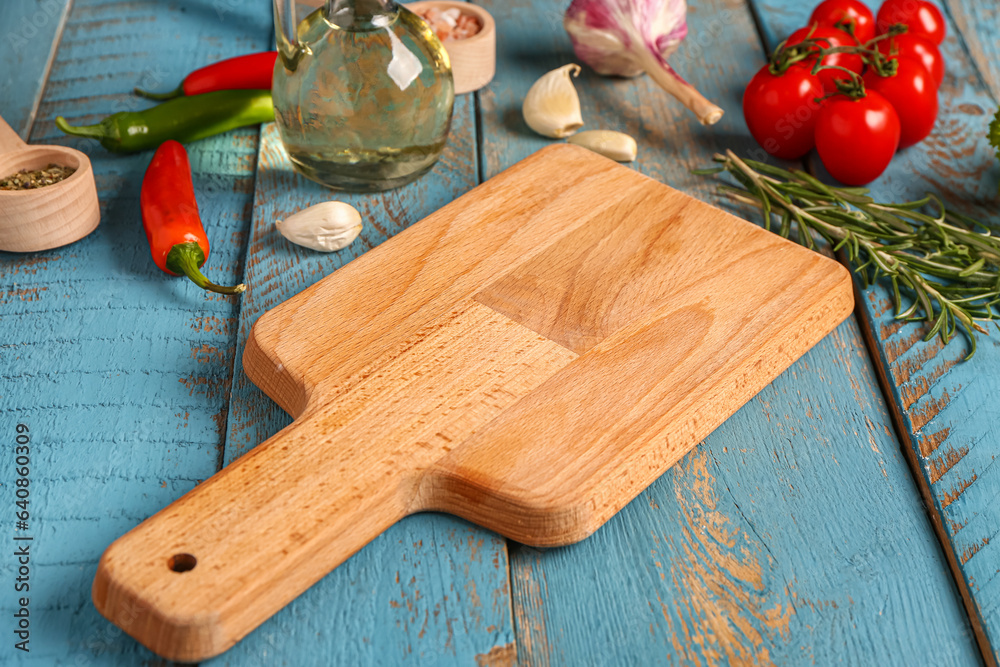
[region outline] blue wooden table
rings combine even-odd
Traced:
[[[392,528],[226,653],[205,665],[954,665],[995,664],[1000,647],[1000,468],[992,465],[1000,449],[1000,334],[981,341],[975,360],[963,364],[964,341],[922,343],[922,327],[893,322],[885,288],[859,286],[857,312],[589,539],[571,547],[541,551],[519,545],[456,518],[436,514],[414,515]],[[328,256],[290,245],[275,232],[274,220],[332,195],[293,173],[272,126],[235,132],[189,145],[199,203],[214,247],[208,269],[216,283],[246,281],[252,288],[241,300],[210,295],[153,267],[140,224],[137,194],[151,154],[111,155],[93,141],[66,139],[53,125],[57,114],[81,123],[148,105],[128,93],[134,87],[171,89],[187,71],[221,58],[270,48],[273,30],[266,0],[4,0],[0,6],[0,114],[30,142],[72,145],[91,155],[102,203],[102,225],[83,241],[48,252],[0,255],[0,642],[0,665],[160,665],[164,663],[97,614],[89,599],[97,559],[110,542],[290,422],[247,378],[238,364],[249,328],[260,314],[547,143],[525,128],[518,109],[536,77],[574,59],[560,19],[567,2],[482,0],[498,25],[498,73],[487,89],[459,98],[446,154],[434,171],[409,187],[379,195],[347,196],[368,223],[359,242]],[[709,179],[689,174],[727,147],[745,155],[754,148],[740,113],[742,89],[776,43],[806,20],[813,4],[796,0],[690,0],[688,39],[671,62],[727,115],[710,129],[647,80],[608,80],[585,71],[578,81],[587,127],[623,130],[639,139],[640,155],[633,168],[712,203],[731,208]],[[934,191],[965,212],[997,221],[998,163],[983,138],[1000,94],[1000,10],[994,0],[947,0],[948,35],[940,118],[929,140],[900,154],[872,191],[892,202]],[[16,526],[16,436],[26,434],[31,460],[28,527]],[[30,652],[15,648],[20,598],[28,598]],[[30,543],[28,575],[20,571],[15,549]],[[20,575],[31,591],[14,592]]]

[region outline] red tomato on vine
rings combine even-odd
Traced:
[[[878,92],[868,90],[863,96],[856,99],[845,95],[837,95],[826,100],[818,115],[815,130],[816,147],[820,158],[831,176],[849,186],[865,185],[881,175],[889,164],[898,147],[900,135],[900,123],[898,115],[890,102]]]
[[[941,53],[937,46],[926,38],[906,33],[878,41],[875,46],[879,52],[890,58],[903,57],[912,58],[921,61],[930,74],[936,87],[940,87],[945,71],[945,64]]]
[[[866,43],[875,36],[875,19],[871,10],[861,0],[824,0],[814,10],[809,21],[810,26],[815,24],[837,28],[854,35],[862,43]]]
[[[815,100],[824,96],[823,87],[818,78],[810,73],[809,68],[800,64],[794,64],[781,74],[775,74],[769,66],[763,67],[752,79],[745,90],[743,98],[743,109],[748,128],[759,145],[772,155],[785,159],[796,159],[808,153],[814,145],[814,130],[820,105]]]
[[[825,26],[811,26],[794,31],[786,41],[786,47],[799,44],[808,39],[814,40],[823,48],[830,48],[842,46],[857,46],[857,41],[850,35],[841,30]],[[842,67],[859,74],[863,71],[864,63],[862,57],[856,54],[842,53],[826,55],[822,60],[822,66],[830,67],[834,66]],[[826,92],[836,92],[836,80],[850,80],[851,76],[846,72],[833,69],[825,69],[816,73]],[[816,56],[804,61],[811,68],[815,62]]]
[[[938,113],[938,102],[937,89],[931,76],[920,62],[911,58],[899,57],[896,61],[896,73],[891,76],[881,76],[873,66],[865,75],[863,81],[868,91],[876,91],[888,100],[896,111],[899,118],[900,128],[899,148],[905,148],[921,141],[932,132]]]
[[[940,45],[944,40],[946,32],[946,24],[941,12],[935,4],[926,0],[886,0],[879,9],[876,21],[877,32],[882,35],[894,24],[901,23],[908,26],[908,34],[916,35],[925,37],[936,45]]]

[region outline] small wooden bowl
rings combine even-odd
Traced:
[[[456,8],[464,14],[477,17],[482,25],[481,30],[475,35],[466,39],[444,41],[443,44],[451,61],[456,95],[476,91],[489,83],[495,74],[496,58],[496,28],[494,19],[487,11],[476,5],[470,3],[447,0],[426,0],[403,5],[409,10],[419,12],[432,8],[444,10]]]
[[[13,191],[0,191],[0,251],[27,252],[51,249],[77,241],[93,231],[99,223],[100,213],[97,192],[91,163],[85,154],[69,147],[46,145],[27,145],[0,117],[0,179],[22,170],[35,170],[44,168],[53,163],[76,169],[74,173],[63,181],[36,189]]]

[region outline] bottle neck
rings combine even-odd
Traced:
[[[327,0],[326,11],[328,22],[345,29],[375,22],[380,17],[384,16],[392,18],[398,10],[397,3],[393,0]]]

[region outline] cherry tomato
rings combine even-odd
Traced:
[[[824,96],[823,88],[817,76],[811,74],[806,66],[796,64],[780,75],[773,74],[767,66],[763,67],[748,84],[743,97],[743,110],[748,127],[755,140],[770,154],[783,159],[796,159],[808,153],[814,145],[814,129],[820,105],[815,100]]]
[[[798,44],[808,38],[814,39],[825,48],[830,48],[840,46],[856,46],[857,43],[853,37],[844,31],[826,26],[805,27],[792,33],[787,40],[786,46]],[[844,53],[830,54],[823,58],[822,65],[827,66],[839,66],[860,74],[865,66],[861,55]],[[816,73],[826,92],[836,92],[837,88],[835,83],[836,79],[850,80],[850,75],[843,71],[828,69]],[[815,57],[804,61],[810,68],[815,63]]]
[[[882,174],[890,162],[898,146],[900,134],[899,117],[890,102],[878,92],[868,91],[864,97],[853,99],[845,95],[838,95],[826,100],[818,115],[815,131],[816,147],[823,164],[832,176],[846,185],[855,186],[865,185]]]
[[[920,61],[906,57],[897,57],[898,66],[895,76],[882,77],[872,67],[865,75],[863,80],[868,90],[877,92],[887,99],[896,111],[899,118],[900,128],[899,148],[905,148],[921,141],[932,132],[938,113],[938,101],[937,90],[930,75]]]
[[[853,26],[853,34],[861,43],[865,43],[875,37],[875,21],[872,11],[863,3],[858,0],[824,0],[815,9],[810,17],[809,24],[817,24],[841,29],[850,32],[844,28],[848,25]]]
[[[933,3],[926,0],[886,0],[879,9],[876,21],[877,33],[884,34],[892,24],[901,23],[909,27],[908,34],[916,35],[925,37],[936,45],[940,45],[944,40],[946,32],[946,24],[941,12]]]
[[[877,50],[891,58],[900,57],[907,57],[920,60],[931,75],[936,87],[940,87],[945,71],[945,64],[940,51],[937,46],[925,38],[907,33],[882,40],[876,43]]]

